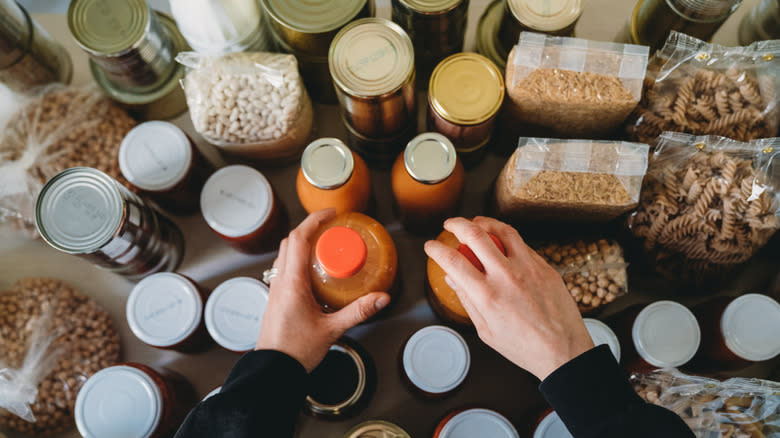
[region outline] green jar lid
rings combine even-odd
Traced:
[[[98,55],[106,55],[119,54],[131,48],[143,38],[149,25],[151,11],[145,0],[71,0],[68,12],[68,25],[75,40],[82,48],[90,53]]]
[[[274,20],[293,30],[304,33],[321,33],[336,30],[354,19],[365,7],[368,0],[262,0],[263,7]]]
[[[399,3],[414,12],[426,14],[434,14],[447,12],[453,9],[465,1],[463,0],[398,0]]]

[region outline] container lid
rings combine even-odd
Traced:
[[[203,303],[197,287],[187,278],[175,273],[158,273],[146,277],[134,287],[128,299],[126,307],[126,315],[128,323],[134,335],[146,344],[158,347],[167,347],[175,345],[183,341],[197,329],[202,319]]]
[[[577,21],[582,13],[582,7],[581,0],[508,0],[507,6],[517,21],[523,25],[533,30],[544,31],[554,31],[564,29]]]
[[[613,330],[603,322],[596,319],[588,318],[584,318],[585,325],[595,345],[597,346],[605,344],[608,345],[612,353],[619,363],[621,356],[621,349],[619,341]]]
[[[407,341],[403,354],[403,364],[404,370],[411,383],[427,393],[438,394],[450,392],[456,388],[466,379],[470,366],[470,351],[464,338],[452,329],[444,326],[429,326],[418,331]]]
[[[407,172],[417,181],[427,184],[436,184],[448,178],[455,169],[457,161],[457,153],[451,141],[442,134],[429,132],[418,135],[407,144],[404,154],[404,162]]]
[[[659,301],[645,307],[635,319],[632,330],[632,337],[636,350],[643,359],[651,365],[660,368],[678,367],[690,361],[698,350],[700,342],[700,328],[695,316],[688,308],[676,302],[670,301]]]
[[[459,413],[449,420],[442,429],[438,438],[472,438],[476,437],[485,438],[519,438],[519,434],[512,424],[505,417],[494,411],[486,409],[470,409]]]
[[[556,412],[553,411],[544,418],[537,427],[533,435],[533,438],[574,438]]]
[[[356,231],[348,227],[338,226],[329,229],[322,233],[316,243],[315,252],[317,260],[327,274],[335,278],[348,278],[360,271],[367,259],[367,246],[361,235]]]
[[[207,394],[202,400],[203,401],[204,401],[221,392],[222,386],[219,386]]]
[[[305,1],[297,0],[262,0],[263,7],[272,18],[281,23],[286,27],[302,33],[324,33],[338,29],[351,21],[365,8],[367,0],[309,0]]]
[[[140,189],[150,191],[164,191],[172,188],[182,180],[189,170],[192,159],[192,145],[186,134],[178,126],[162,121],[149,121],[140,124],[130,130],[121,143],[119,154],[119,164],[122,173],[129,182]]]
[[[465,1],[463,0],[398,0],[398,2],[407,8],[415,12],[429,14],[438,14],[447,12],[453,9]]]
[[[88,379],[78,393],[75,405],[74,414],[77,427],[82,436],[92,438],[147,438],[152,436],[161,420],[164,402],[161,391],[153,379],[146,373],[139,369],[130,366],[120,365],[103,369]]]
[[[748,361],[760,361],[772,359],[780,354],[780,303],[766,295],[756,294],[747,294],[733,300],[726,308],[721,319],[721,329],[727,346],[734,354]]]
[[[384,421],[375,420],[359,424],[353,428],[344,435],[344,438],[410,438],[410,435],[400,427],[394,424]]]
[[[52,246],[61,251],[72,254],[82,254],[94,252],[109,242],[119,228],[124,215],[123,199],[118,183],[106,174],[96,169],[85,167],[75,167],[63,171],[51,178],[42,189],[37,199],[35,216],[37,229],[42,237]]]
[[[448,121],[461,125],[474,125],[482,123],[496,115],[503,103],[505,91],[503,74],[494,63],[484,56],[474,53],[459,53],[450,56],[439,63],[432,73],[429,85],[429,100],[435,112]]]
[[[268,299],[268,287],[257,279],[246,277],[237,277],[221,283],[210,295],[205,308],[205,321],[208,332],[217,343],[226,349],[237,352],[250,351],[255,347]]]
[[[78,44],[85,50],[91,53],[101,55],[111,55],[118,54],[131,48],[144,37],[150,24],[150,10],[145,0],[72,0],[68,12],[68,23],[71,33]]]
[[[354,96],[371,98],[393,92],[409,81],[414,72],[414,53],[411,39],[400,26],[388,20],[380,18],[364,18],[353,22],[346,26],[334,37],[329,50],[329,68],[334,81],[341,89]]]
[[[349,180],[353,172],[354,166],[354,158],[350,149],[340,140],[336,138],[321,138],[309,144],[304,151],[301,160],[301,168],[304,176],[310,184],[321,189],[333,189],[341,186]]]
[[[270,215],[274,200],[273,192],[270,184],[263,174],[249,166],[241,165],[230,165],[222,168],[209,177],[204,185],[201,195],[201,209],[204,219],[212,229],[227,237],[240,237],[245,236],[255,231],[264,225]]]

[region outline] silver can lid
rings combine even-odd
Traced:
[[[192,146],[188,137],[179,127],[168,122],[160,121],[150,121],[139,124],[129,131],[122,141],[119,152],[119,165],[122,173],[129,182],[140,189],[153,192],[169,190],[178,184],[186,176],[192,161]]]
[[[309,144],[304,151],[301,160],[301,168],[304,176],[309,183],[321,189],[333,189],[341,186],[349,180],[353,172],[354,166],[354,158],[350,149],[340,140],[336,138],[321,138]]]
[[[632,339],[639,355],[650,365],[660,368],[668,368],[682,366],[691,360],[699,348],[701,335],[698,321],[692,312],[686,307],[674,301],[658,301],[647,306],[640,312],[634,322],[632,330]]]
[[[429,132],[418,135],[407,144],[404,154],[404,161],[407,172],[417,181],[427,184],[436,184],[448,178],[456,168],[457,154],[453,144],[447,137],[438,133]]]
[[[104,173],[96,169],[85,167],[75,167],[63,171],[51,178],[43,187],[37,199],[35,213],[36,226],[43,239],[53,247],[61,251],[72,254],[85,254],[94,252],[108,243],[119,229],[124,215],[124,203],[119,183]]]

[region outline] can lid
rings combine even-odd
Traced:
[[[53,177],[44,185],[37,199],[35,212],[36,226],[43,239],[56,249],[71,254],[81,254],[94,252],[110,241],[120,226],[124,215],[123,197],[117,182],[106,174],[96,169],[85,167],[74,167],[63,171]]]
[[[394,424],[384,421],[374,420],[359,424],[347,432],[344,436],[344,438],[410,438],[410,435],[400,427]]]
[[[252,350],[256,344],[267,302],[269,292],[267,286],[258,280],[250,277],[237,277],[221,283],[210,295],[205,308],[205,324],[210,335],[219,345],[231,351],[240,352]]]
[[[418,13],[433,14],[445,13],[453,9],[465,1],[463,0],[398,0],[400,4],[413,11]]]
[[[85,437],[118,438],[136,437],[143,438],[151,437],[161,420],[164,402],[161,391],[153,379],[145,372],[132,366],[120,365],[103,369],[88,379],[78,393],[75,405],[74,414],[77,427],[81,435]]]
[[[533,438],[574,438],[571,434],[556,412],[554,411],[545,416],[544,418],[537,427],[533,435]]]
[[[310,143],[303,152],[301,160],[301,169],[306,180],[314,186],[323,189],[333,189],[341,186],[349,180],[354,168],[354,158],[350,149],[340,140],[336,138],[321,138]]]
[[[270,215],[274,200],[274,196],[271,185],[263,174],[249,166],[241,165],[231,165],[222,168],[209,177],[204,185],[201,195],[201,209],[204,219],[212,229],[227,237],[240,237],[250,234],[264,225]]]
[[[347,25],[334,37],[329,50],[329,68],[334,81],[339,88],[354,96],[371,98],[393,92],[409,81],[414,72],[414,52],[411,40],[404,30],[396,24],[388,20],[380,18],[363,18]]]
[[[453,144],[448,138],[441,134],[429,132],[419,134],[408,143],[404,152],[404,162],[407,172],[417,181],[427,184],[436,184],[448,178],[455,169],[457,161],[457,154]]]
[[[158,273],[146,277],[133,288],[126,305],[126,315],[128,323],[134,335],[146,344],[158,347],[166,347],[175,345],[183,341],[197,329],[202,319],[203,303],[196,286],[187,278],[175,273]]]
[[[365,7],[368,0],[310,0],[306,1],[294,0],[262,0],[264,9],[272,18],[286,27],[302,33],[323,33],[335,30],[352,21]]]
[[[475,437],[486,438],[519,438],[519,434],[512,424],[502,415],[494,411],[486,409],[470,409],[459,413],[450,419],[444,426],[439,434],[439,438],[471,438]]]
[[[474,125],[482,123],[495,116],[503,103],[505,92],[503,74],[494,63],[484,56],[474,53],[457,53],[446,58],[438,64],[432,73],[429,84],[429,97],[432,108],[443,118],[453,123],[463,125]]]
[[[403,364],[404,370],[411,383],[427,393],[438,394],[446,393],[455,389],[466,379],[470,366],[470,353],[468,345],[461,335],[452,329],[444,326],[437,325],[426,327],[418,331],[407,341],[403,354]]]
[[[509,0],[507,4],[511,12],[517,21],[523,25],[533,30],[542,31],[554,31],[563,29],[571,25],[577,21],[582,13],[582,7],[581,0]]]
[[[172,188],[182,180],[189,170],[192,159],[192,145],[186,134],[178,126],[162,121],[150,121],[139,124],[129,131],[122,141],[119,152],[119,164],[122,173],[129,182],[140,189],[150,191],[163,191]]]
[[[201,401],[204,401],[221,392],[222,386],[219,386],[207,394]]]
[[[589,318],[584,318],[585,325],[595,345],[597,346],[605,344],[608,345],[612,353],[619,363],[621,356],[621,349],[619,341],[616,335],[612,329],[600,320]]]
[[[633,324],[632,337],[636,350],[643,359],[651,365],[660,368],[678,367],[688,362],[693,358],[699,347],[701,334],[699,325],[695,316],[688,308],[676,302],[670,301],[658,301],[647,306],[640,312]]]
[[[72,0],[68,12],[68,25],[75,40],[83,49],[91,53],[101,55],[114,55],[131,48],[144,37],[150,25],[151,11],[145,0]]]
[[[315,252],[317,260],[325,272],[332,277],[343,279],[351,277],[361,270],[367,259],[367,247],[365,241],[359,233],[351,228],[343,226],[338,226],[329,229],[322,233],[316,243]]]
[[[726,345],[734,354],[748,361],[760,361],[772,359],[780,354],[780,303],[768,296],[760,294],[747,294],[733,300],[726,308],[721,319],[721,329]]]

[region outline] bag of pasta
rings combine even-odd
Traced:
[[[725,47],[705,42],[684,34],[672,31],[665,45],[651,60],[642,100],[627,123],[627,132],[634,140],[650,143],[664,131],[684,132],[699,135],[718,135],[742,141],[778,136],[778,106],[780,79],[780,40],[759,41],[744,47]]]
[[[701,282],[711,274],[722,273],[746,261],[768,242],[780,225],[780,138],[762,139],[747,143],[716,136],[697,137],[689,134],[665,132],[660,137],[655,151],[652,155],[638,208],[627,220],[633,234],[641,239],[658,271],[671,278]]]

